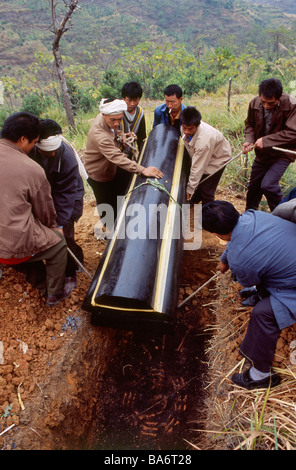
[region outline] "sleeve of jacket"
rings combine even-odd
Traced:
[[[52,185],[52,195],[54,202],[57,215],[57,224],[60,226],[65,226],[70,222],[73,215],[76,202],[78,198],[83,196],[80,190],[81,187],[80,182],[81,177],[80,176],[78,163],[74,154],[70,147],[64,144],[62,149],[61,160],[61,167],[59,172],[55,174],[54,182]]]
[[[41,167],[38,166],[38,174],[32,172],[31,176],[33,180],[32,188],[35,188],[31,191],[30,189],[29,199],[32,206],[32,211],[34,218],[39,220],[42,224],[49,228],[56,226],[56,213],[53,199],[51,195],[51,188],[44,171]]]
[[[245,140],[246,142],[255,143],[255,130],[256,116],[256,112],[253,106],[254,100],[250,102],[248,109],[247,117],[245,121],[245,125],[244,132]]]
[[[293,105],[290,111],[287,116],[286,122],[284,124],[283,129],[277,132],[263,137],[263,142],[264,148],[269,148],[275,146],[279,146],[292,143],[295,143],[296,139],[296,105]]]
[[[195,191],[199,183],[201,178],[205,171],[213,153],[214,142],[210,138],[206,143],[198,142],[195,145],[194,149],[194,153],[192,157],[190,173],[186,191],[189,194],[193,194]]]
[[[143,143],[147,136],[146,129],[146,124],[145,117],[143,114],[143,116],[140,123],[137,135],[137,142],[139,151],[141,151],[141,150]]]
[[[160,124],[160,117],[161,119],[160,113],[158,108],[157,107],[154,111],[154,117],[153,128],[159,124]]]

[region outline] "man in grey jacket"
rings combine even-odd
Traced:
[[[237,211],[232,204],[226,201],[215,201],[204,205],[202,212],[202,224],[204,229],[215,234],[221,239],[228,242],[226,248],[221,257],[218,269],[224,274],[229,268],[240,284],[245,287],[257,286],[260,291],[261,297],[252,311],[247,331],[240,348],[240,353],[250,361],[251,367],[241,374],[234,374],[231,379],[235,384],[248,389],[273,387],[280,382],[279,376],[272,371],[272,365],[277,343],[281,330],[296,322],[296,251],[290,248],[296,245],[296,232],[294,223],[277,216],[260,211],[248,210],[241,215]]]
[[[28,157],[29,152],[33,149],[39,138],[40,130],[40,123],[38,119],[29,113],[21,112],[9,116],[5,121],[1,130],[0,151],[0,189],[0,263],[11,266],[27,275],[27,280],[40,290],[46,298],[46,303],[52,307],[71,294],[65,292],[65,271],[67,260],[67,249],[65,239],[56,227],[56,214],[49,184],[43,169]]]

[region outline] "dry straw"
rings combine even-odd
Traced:
[[[232,282],[230,277],[225,276],[218,279],[218,287],[219,293],[212,311],[215,319],[214,327],[209,327],[212,331],[212,336],[207,349],[207,354],[210,374],[208,383],[205,388],[208,395],[206,400],[207,408],[207,417],[203,425],[203,429],[196,429],[197,435],[197,441],[191,443],[193,448],[202,448],[218,450],[296,450],[296,366],[287,365],[289,358],[285,358],[286,364],[273,368],[281,377],[281,385],[271,389],[260,389],[249,391],[234,385],[230,379],[234,372],[241,372],[247,365],[244,359],[238,356],[238,347],[245,333],[251,308],[242,308],[237,292],[239,288],[238,283]]]

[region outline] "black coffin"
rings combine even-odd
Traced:
[[[182,222],[182,205],[185,200],[186,170],[184,147],[183,142],[174,128],[168,125],[160,124],[151,131],[140,156],[140,162],[144,167],[155,166],[162,170],[164,176],[160,181],[133,174],[129,188],[118,213],[112,238],[108,243],[83,304],[83,308],[92,313],[91,320],[92,324],[128,329],[149,325],[170,326],[177,308],[183,247]],[[156,188],[153,184],[159,182],[163,189]]]

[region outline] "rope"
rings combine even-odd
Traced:
[[[181,211],[182,211],[182,207],[180,205],[173,197],[165,187],[163,184],[159,183],[158,179],[153,181],[148,178],[147,180],[134,188],[125,195],[125,197],[126,197],[131,193],[142,186],[147,185],[149,185],[153,186],[161,191],[163,191],[177,204]]]

